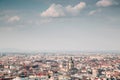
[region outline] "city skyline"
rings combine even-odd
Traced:
[[[120,10],[120,1],[118,0],[66,0],[1,0],[0,3],[0,51],[52,51],[99,51],[103,50],[107,51],[112,50],[120,51],[120,35],[119,37],[120,31],[120,14],[119,16]]]

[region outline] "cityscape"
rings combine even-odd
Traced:
[[[120,0],[0,0],[0,80],[120,80]]]
[[[67,53],[43,53],[29,54],[28,56],[28,53],[18,54],[19,53],[14,54],[10,53],[2,53],[0,57],[0,80],[120,80],[120,54],[118,53],[110,54],[112,53],[81,53],[77,54]]]

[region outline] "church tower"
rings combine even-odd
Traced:
[[[74,62],[72,58],[72,56],[69,61],[68,66],[69,70],[73,68],[74,68]]]

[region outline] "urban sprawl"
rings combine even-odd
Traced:
[[[101,53],[103,54],[98,53],[94,54],[89,53],[73,54],[63,54],[53,53],[55,54],[49,53],[45,53],[39,54],[41,53],[35,54],[2,54],[1,52],[0,59],[0,80],[120,80],[120,54],[112,54],[106,53],[108,54]]]

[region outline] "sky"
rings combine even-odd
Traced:
[[[111,50],[120,51],[120,0],[0,0],[0,51],[53,51],[98,51],[103,50],[107,51]]]

